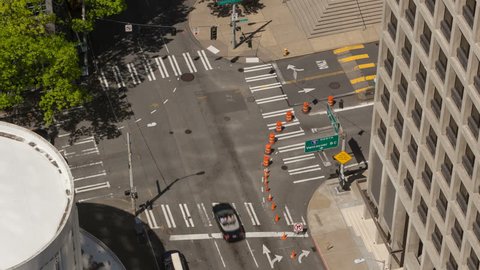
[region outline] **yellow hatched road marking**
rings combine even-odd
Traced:
[[[329,77],[338,75],[346,73],[342,70],[338,70],[340,71],[335,71],[333,72],[320,74],[303,78],[304,79],[296,80],[285,81],[285,84],[289,84],[296,83],[303,81],[306,81],[316,79]]]
[[[365,76],[365,80],[369,81],[370,80],[374,80],[376,77],[376,75],[368,75],[370,76]]]
[[[366,86],[368,87],[361,88],[354,91],[355,93],[359,93],[375,88],[372,86]]]
[[[364,48],[364,45],[362,44],[357,44],[359,45],[344,46],[346,47],[339,48],[334,50],[333,53],[335,54],[339,54],[344,53],[351,50],[360,49]]]
[[[350,80],[350,81],[352,85],[357,83],[367,81],[374,80],[376,76],[377,75],[370,75],[368,76],[364,76],[360,77]]]
[[[354,70],[358,70],[363,69],[372,68],[376,66],[375,63],[366,63],[368,64],[363,64],[357,65],[354,69]]]
[[[367,54],[358,54],[360,55],[355,55],[339,59],[339,62],[344,63],[353,61],[363,59],[369,58],[369,55]]]

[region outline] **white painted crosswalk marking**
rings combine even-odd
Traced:
[[[321,170],[320,166],[318,164],[314,164],[316,165],[307,166],[299,168],[288,170],[289,175],[293,175],[305,173],[314,171],[318,171]]]
[[[287,95],[285,94],[281,95],[278,95],[265,98],[257,99],[256,98],[256,103],[260,105],[261,104],[263,104],[278,101],[287,100]]]
[[[115,79],[119,88],[122,87],[126,87],[126,86],[124,82],[123,78],[117,65],[114,65],[112,68],[112,70],[114,74]]]
[[[307,160],[312,159],[316,158],[315,157],[313,153],[308,153],[310,154],[301,155],[292,157],[284,158],[282,159],[284,164],[288,164],[298,162]]]
[[[261,64],[263,65],[258,65],[254,66],[244,67],[244,73],[249,72],[258,71],[266,69],[271,69],[273,67],[272,64]]]
[[[305,134],[304,130],[300,128],[300,130],[290,132],[286,132],[281,134],[277,134],[276,136],[278,140],[283,140],[295,137],[304,136]]]
[[[162,58],[160,57],[156,57],[155,60],[159,69],[160,73],[163,79],[164,78],[169,77],[169,74],[167,69],[164,63]]]
[[[196,72],[197,72],[197,70],[191,57],[189,53],[190,52],[185,52],[187,53],[182,53],[183,56],[188,68],[191,73]]]
[[[299,120],[295,118],[295,119],[290,122],[282,121],[282,126],[284,127],[288,127],[296,125],[298,125],[300,124]],[[267,124],[269,130],[274,130],[276,127],[276,121],[275,123],[271,123]]]
[[[263,75],[259,75],[245,78],[246,82],[251,82],[263,80],[274,78],[278,77],[277,76],[276,74],[261,74]]]
[[[152,210],[148,209],[146,209],[145,212],[147,218],[147,222],[150,228],[153,229],[158,229],[159,227],[154,216],[154,214]]]
[[[317,176],[319,177],[314,177],[305,179],[297,180],[293,181],[294,184],[299,183],[310,181],[315,180],[322,179],[326,177],[324,176]]]
[[[140,80],[138,78],[138,74],[136,69],[133,63],[128,63],[127,66],[127,68],[130,73],[132,80],[135,85],[140,83]]]
[[[144,60],[145,64],[144,64],[147,74],[148,77],[149,75],[152,80],[156,80],[156,78],[150,63],[144,56]]]
[[[164,214],[165,219],[167,223],[168,228],[175,228],[176,226],[176,225],[170,210],[170,207],[167,205],[162,204],[161,206],[163,214]]]
[[[266,119],[266,118],[270,118],[280,116],[285,116],[287,111],[292,111],[293,114],[294,112],[292,108],[286,108],[288,109],[284,109],[270,112],[264,113],[262,113],[262,117]]]
[[[283,212],[287,214],[285,215],[289,218],[286,220],[289,220],[290,224],[286,223],[289,225],[294,223],[293,219],[292,218],[289,210],[287,206],[285,204],[285,212]]]
[[[75,192],[76,194],[85,192],[99,189],[106,188],[110,188],[110,185],[108,181],[106,181],[106,182],[89,185],[78,187],[75,188]]]
[[[187,227],[194,227],[193,221],[190,215],[188,208],[186,204],[179,204],[180,209],[183,217],[185,221]]]
[[[103,89],[105,89],[109,87],[108,82],[106,79],[105,75],[103,71],[104,70],[100,71],[100,73],[99,80],[101,84]]]
[[[253,207],[252,203],[243,202],[247,210],[247,212],[251,220],[253,226],[254,225],[260,225],[260,223],[256,214]]]
[[[203,60],[203,56],[201,52],[199,51],[197,51],[197,55],[198,54],[203,65],[206,71],[207,69],[208,71],[208,67],[204,59]]]
[[[321,70],[326,69],[330,68],[329,67],[326,60],[320,60],[316,61],[317,67]]]
[[[190,223],[191,227],[194,227],[194,223],[189,211],[188,206],[187,208],[187,204],[184,203],[183,205],[187,216],[187,218]]]
[[[298,143],[296,144],[288,145],[280,147],[278,147],[278,151],[281,153],[297,150],[304,149],[304,144],[306,143]]]
[[[205,226],[212,226],[212,224],[208,214],[205,208],[204,203],[197,203],[197,207],[201,218]]]
[[[168,59],[171,66],[174,72],[175,76],[180,76],[182,74],[180,69],[178,65],[178,63],[174,55],[168,55]]]
[[[260,91],[268,90],[270,89],[281,88],[281,84],[280,82],[276,82],[274,83],[268,84],[256,86],[253,86],[248,89],[250,89],[252,93]]]
[[[144,69],[147,73],[147,77],[149,81],[152,81],[152,78],[150,72],[149,72],[145,63],[143,63]]]
[[[213,69],[208,59],[204,50],[201,50],[201,55],[202,53],[204,60],[205,58],[205,62],[208,67],[209,68],[205,70],[211,70]]]
[[[86,176],[82,177],[74,178],[74,182],[82,180],[89,179],[97,177],[104,176],[106,175],[106,171],[104,170],[102,170],[102,171],[96,174]]]

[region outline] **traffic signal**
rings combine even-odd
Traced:
[[[172,36],[176,36],[177,30],[176,28],[171,28],[171,34]]]
[[[216,40],[217,38],[217,26],[211,26],[210,30],[211,40]]]

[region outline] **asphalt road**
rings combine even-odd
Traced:
[[[135,36],[116,31],[109,33],[109,25],[91,41],[98,55],[98,69],[94,76],[100,89],[105,92],[105,106],[114,116],[118,115],[114,93],[119,93],[129,105],[130,118],[120,119],[116,125],[121,134],[115,138],[101,139],[96,135],[71,134],[61,131],[55,145],[63,151],[72,169],[80,212],[80,225],[110,245],[129,269],[158,269],[163,251],[175,249],[184,253],[192,269],[323,269],[320,259],[308,234],[306,215],[307,204],[316,187],[335,172],[336,162],[331,158],[339,149],[325,151],[325,155],[305,154],[302,145],[307,140],[324,136],[331,130],[323,101],[314,106],[310,114],[304,115],[300,112],[302,103],[313,98],[322,99],[329,95],[352,93],[355,89],[350,83],[343,66],[338,63],[338,57],[329,52],[271,63],[245,64],[231,62],[217,57],[209,51],[198,47],[190,31],[179,31],[175,37],[168,34],[160,38],[156,30],[143,29]],[[336,113],[347,135],[347,140],[355,139],[367,158],[372,109],[368,102],[362,102],[355,96],[344,97],[344,110]],[[237,210],[247,232],[247,239],[236,243],[227,243],[220,238],[218,229],[212,218],[211,207],[215,202],[230,202]],[[279,134],[273,149],[269,188],[277,207],[273,211],[262,183],[262,163],[264,148],[275,122],[284,119],[286,110],[295,110],[295,119]],[[132,154],[132,176],[138,195],[136,206],[151,200],[153,208],[138,212],[138,217],[144,221],[147,239],[139,239],[135,234],[130,198],[124,195],[124,191],[130,189],[126,132],[130,134]],[[132,21],[136,16],[144,22],[158,9],[153,2],[142,1],[124,18],[117,19]],[[292,232],[292,223],[303,223],[307,228],[305,235],[289,235],[285,241],[279,237],[284,232]],[[289,64],[302,69],[294,80]],[[172,21],[180,29],[185,29],[185,22]],[[327,66],[317,63],[315,59],[327,59]],[[308,93],[297,92],[307,87],[316,88]],[[353,170],[359,161],[353,160],[348,166]],[[168,16],[150,20],[168,20]],[[281,218],[278,222],[273,221],[276,214]],[[372,54],[372,62],[376,63],[376,56]],[[293,250],[298,255],[290,259]],[[140,12],[148,7],[147,15]]]

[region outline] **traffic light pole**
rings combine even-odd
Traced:
[[[236,10],[236,6],[235,2],[232,6],[232,14],[231,18],[232,32],[232,41],[233,49],[235,49],[237,44],[236,43],[236,23],[237,17]]]
[[[338,129],[336,130],[340,136],[341,141],[342,139],[341,146],[341,150],[345,152],[346,146],[346,134],[343,129],[343,128],[335,114],[334,107],[333,109],[335,102],[333,96],[329,96],[328,99],[328,105],[330,109],[334,119],[332,123],[334,125],[338,125]],[[340,183],[340,188],[345,191],[348,190],[347,183],[344,172],[345,171],[345,167],[343,163],[340,163],[339,176]]]

